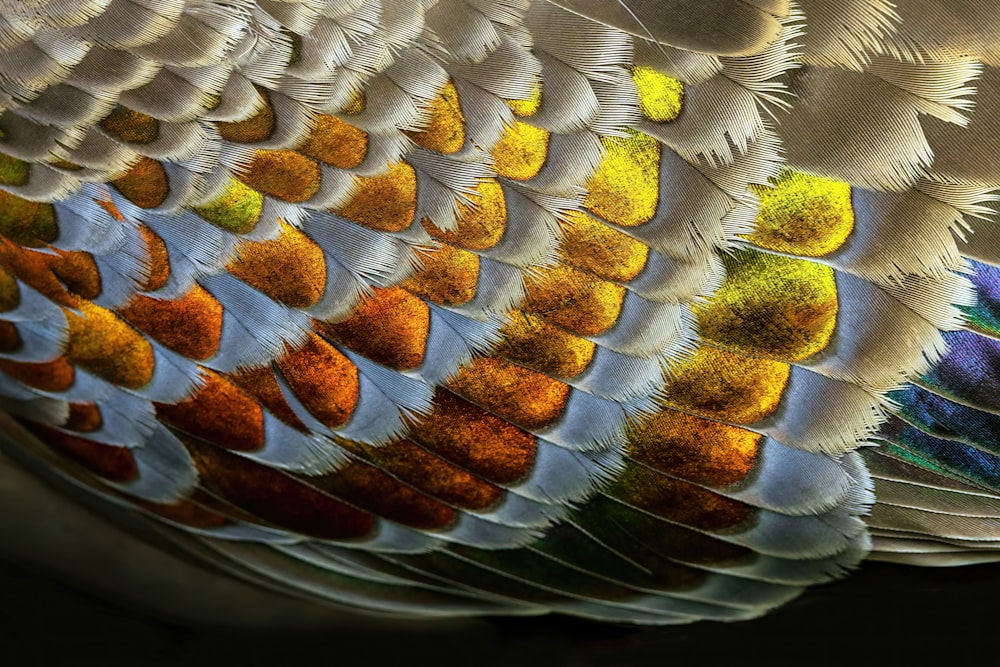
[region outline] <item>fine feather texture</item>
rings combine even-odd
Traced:
[[[95,0],[77,3],[0,1],[0,402],[18,455],[148,523],[193,557],[256,585],[354,611],[412,616],[563,613],[612,622],[663,624],[754,618],[818,583],[845,575],[865,557],[937,564],[976,562],[998,555],[1000,248],[993,221],[999,82],[994,15],[984,2],[903,1],[481,0]]]

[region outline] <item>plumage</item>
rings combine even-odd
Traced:
[[[753,618],[871,558],[935,566],[1000,559],[1000,410],[993,387],[1000,381],[1000,246],[994,228],[1000,51],[993,2],[922,0],[781,1],[382,0],[0,0],[0,402],[5,452],[45,478],[88,496],[222,575],[352,612],[418,616],[561,613],[613,622],[663,624]]]

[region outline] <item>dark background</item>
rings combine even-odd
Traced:
[[[321,666],[401,664],[466,665],[615,665],[762,664],[809,666],[817,664],[965,664],[984,659],[994,663],[1000,636],[1000,565],[930,570],[870,563],[848,580],[817,588],[762,620],[733,624],[706,624],[651,630],[599,625],[559,617],[475,620],[447,623],[412,623],[307,631],[234,630],[216,627],[185,627],[119,608],[20,567],[0,562],[0,663],[7,665],[297,665]]]

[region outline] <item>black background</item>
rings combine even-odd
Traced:
[[[20,567],[0,563],[0,662],[7,665],[303,665],[329,667],[345,665],[615,665],[764,664],[808,666],[818,664],[968,664],[975,660],[994,662],[1000,640],[1000,565],[988,565],[951,569],[923,569],[869,563],[848,580],[817,588],[762,620],[732,624],[700,624],[653,630],[598,625],[559,617],[477,620],[453,622],[381,624],[372,628],[331,628],[320,631],[239,630],[216,627],[186,627],[120,609]]]

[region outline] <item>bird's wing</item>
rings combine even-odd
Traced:
[[[237,576],[352,609],[407,615],[561,612],[599,619],[654,624],[753,617],[855,566],[875,543],[878,554],[918,552],[930,560],[980,559],[994,537],[991,406],[994,268],[1000,256],[989,214],[999,176],[992,149],[1000,128],[1000,19],[989,2],[780,0],[623,2],[484,0],[381,2],[377,0],[3,0],[0,7],[0,391],[23,446],[74,482],[189,534],[188,547]]]

